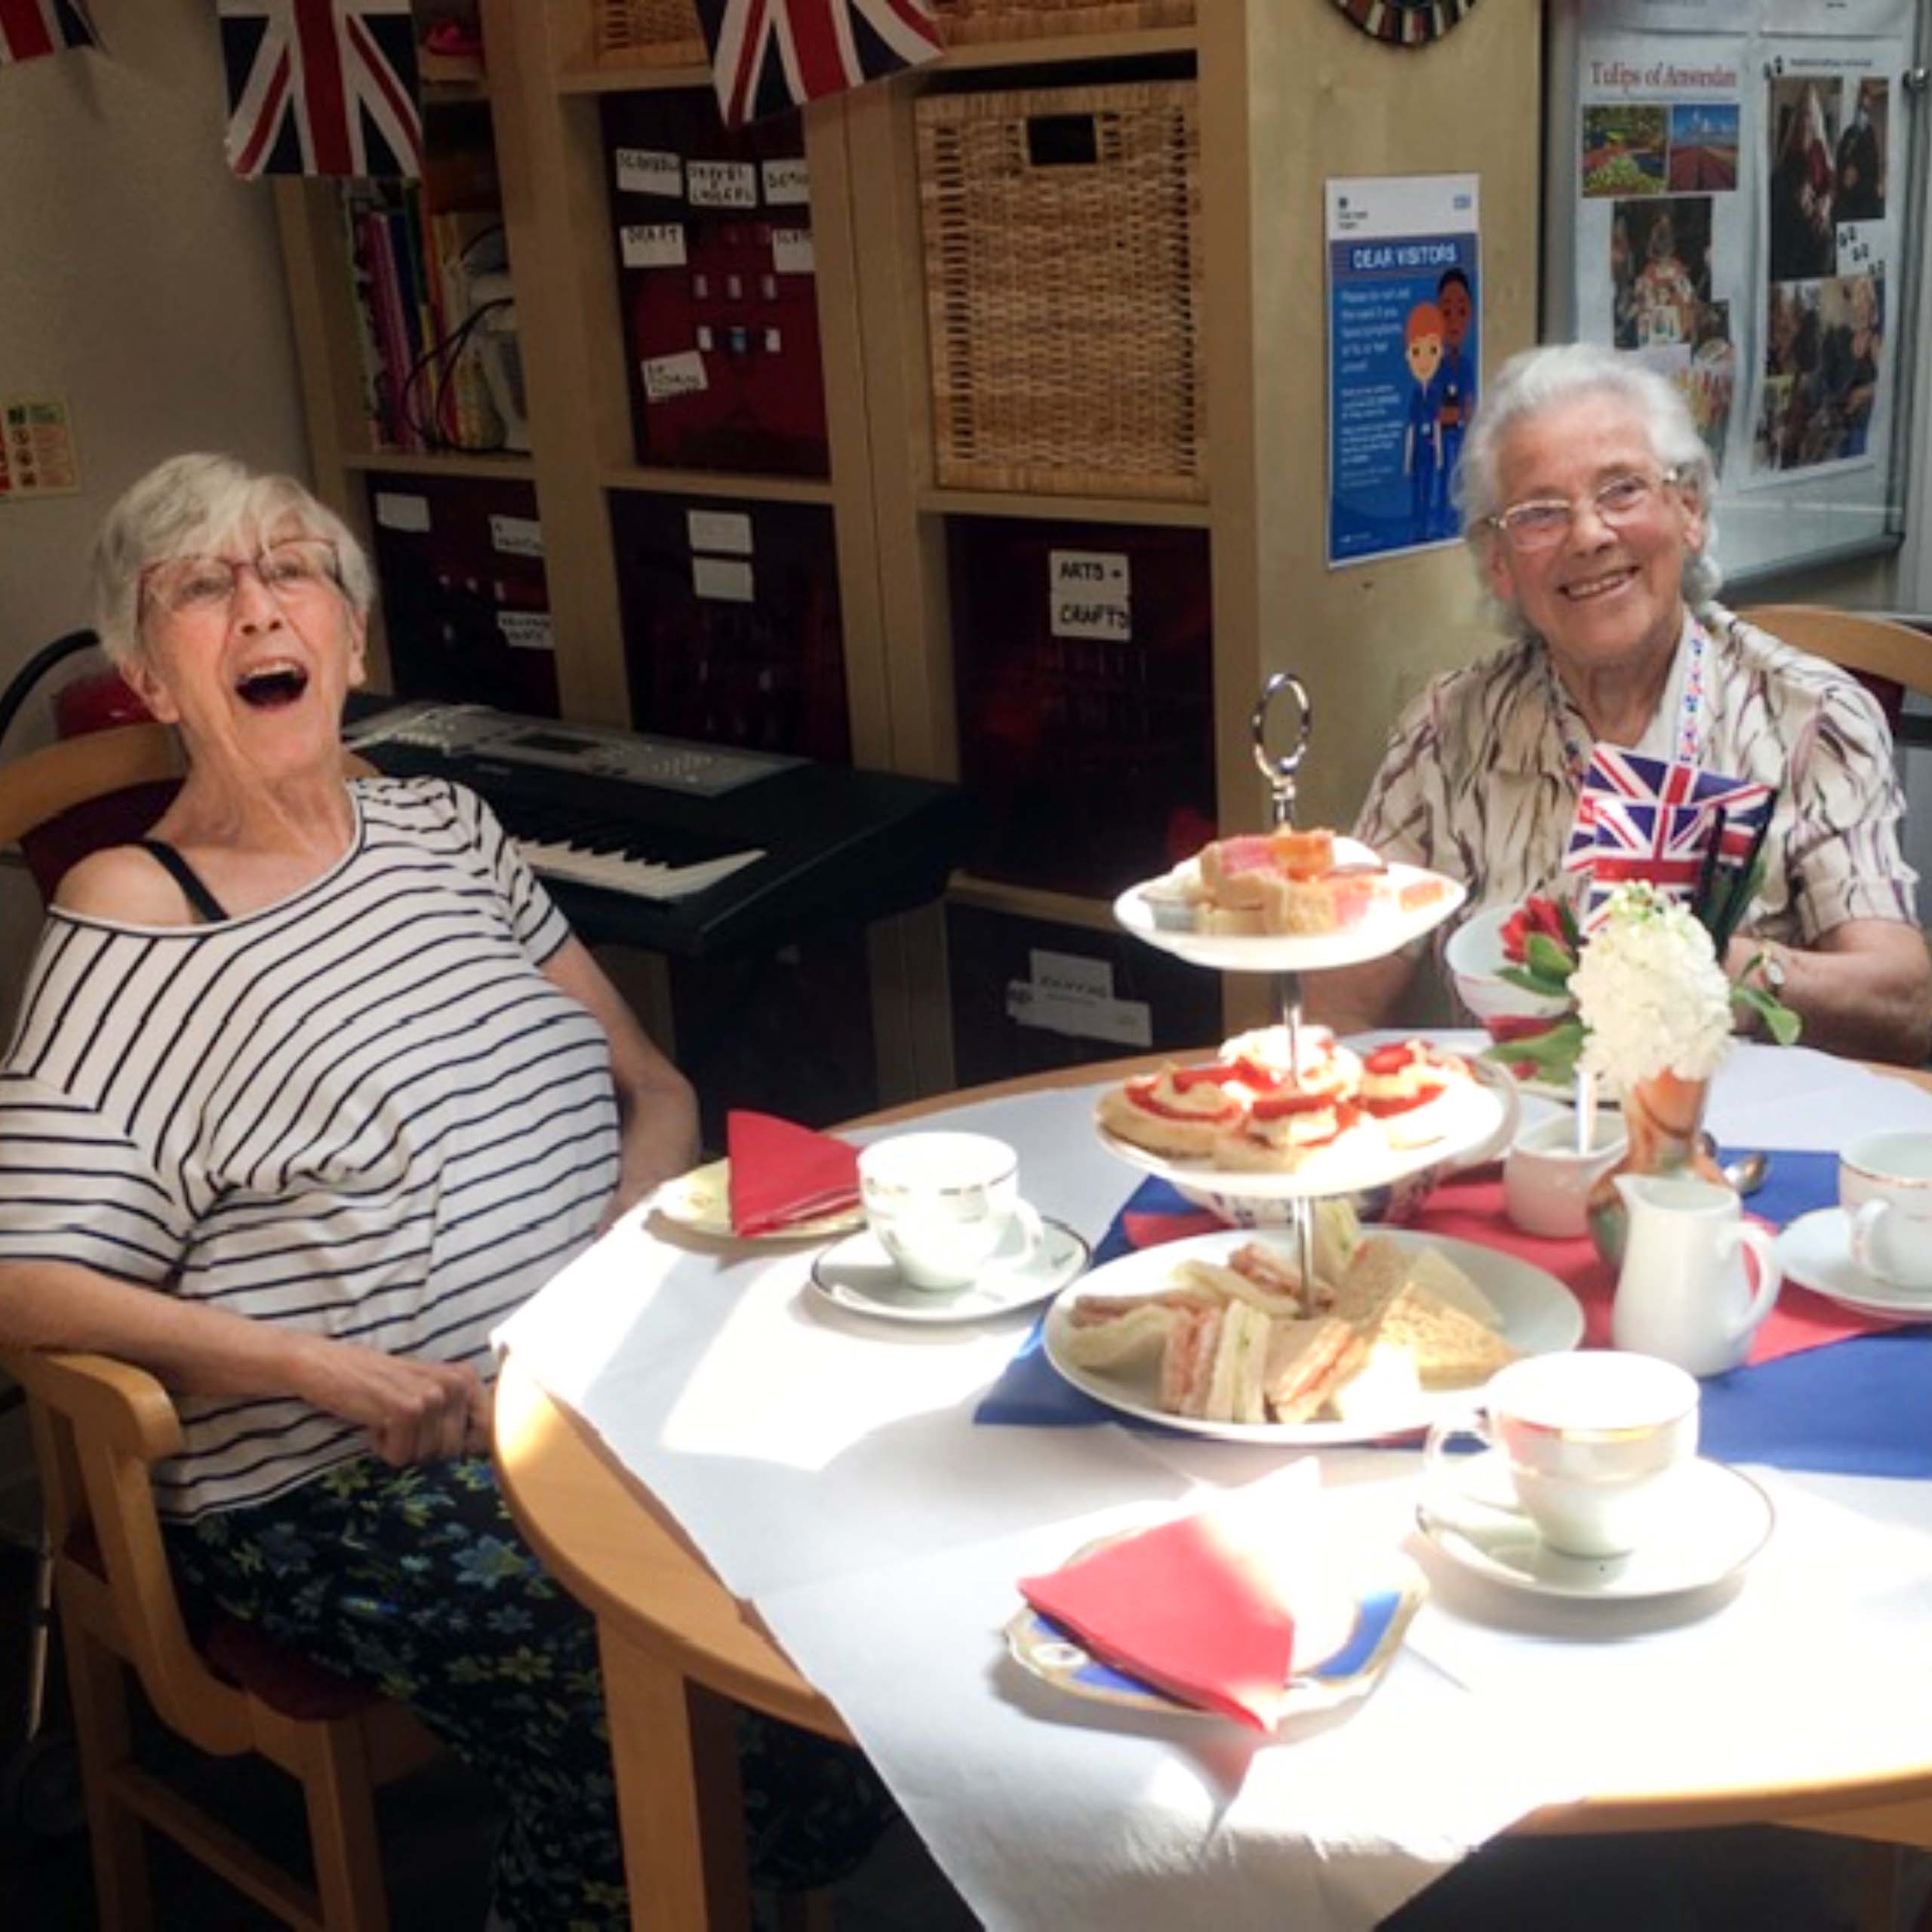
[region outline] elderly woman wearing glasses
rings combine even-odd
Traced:
[[[361,680],[371,574],[348,530],[299,486],[214,457],[166,462],[109,512],[94,558],[100,632],[130,683],[183,740],[189,776],[149,839],[84,860],[59,888],[0,1078],[0,1343],[99,1351],[147,1366],[177,1395],[186,1447],[155,1474],[171,1554],[185,1582],[342,1675],[401,1698],[497,1785],[510,1814],[497,1866],[497,1913],[517,1927],[627,1923],[593,1625],[522,1544],[497,1494],[490,1463],[491,1330],[654,1182],[689,1164],[697,1139],[691,1089],[648,1040],[479,799],[441,780],[345,779],[339,724],[346,691]],[[863,1780],[843,1761],[832,1775],[848,1796]]]
[[[1746,933],[1732,943],[1727,970],[1761,975],[1804,1020],[1808,1041],[1830,1050],[1904,1062],[1923,1061],[1932,1032],[1932,971],[1898,837],[1905,807],[1883,715],[1854,679],[1743,624],[1714,602],[1711,460],[1675,389],[1665,379],[1607,349],[1577,344],[1527,351],[1508,362],[1477,413],[1460,469],[1466,534],[1483,579],[1517,640],[1494,657],[1435,679],[1399,721],[1355,829],[1386,855],[1440,869],[1470,885],[1469,912],[1555,890],[1586,764],[1598,742],[1779,788],[1764,878]],[[1313,1004],[1334,1024],[1367,1026],[1388,1019],[1408,986],[1414,952],[1324,978]]]

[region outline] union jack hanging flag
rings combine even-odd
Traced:
[[[936,58],[944,51],[926,0],[697,0],[697,9],[709,46],[722,118],[731,126],[797,108],[807,101],[845,91]]]
[[[246,179],[278,174],[417,178],[421,172],[423,146],[414,30],[408,0],[220,0],[219,11],[230,111],[226,152],[232,172]]]
[[[0,0],[0,65],[17,63],[72,48],[97,45],[97,40],[80,0]]]
[[[1725,866],[1743,866],[1774,802],[1773,787],[1712,773],[1692,764],[1661,760],[1601,745],[1595,749],[1586,771],[1564,860],[1564,869],[1589,875],[1583,924],[1594,923],[1616,885],[1632,880],[1647,881],[1668,898],[1687,903],[1694,897],[1722,812],[1717,860]]]

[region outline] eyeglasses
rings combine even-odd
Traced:
[[[1533,553],[1552,549],[1567,536],[1581,502],[1589,504],[1602,524],[1618,529],[1642,516],[1652,506],[1662,488],[1678,483],[1683,472],[1674,466],[1656,477],[1631,472],[1612,477],[1584,499],[1537,498],[1517,503],[1485,519],[1518,553]]]
[[[263,588],[281,605],[294,603],[341,583],[335,543],[328,539],[298,537],[265,546],[251,559],[195,554],[169,558],[149,566],[141,576],[142,589],[171,616],[195,616],[226,611],[233,599],[242,571],[251,568]]]

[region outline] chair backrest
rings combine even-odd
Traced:
[[[0,1352],[0,1364],[27,1391],[50,1539],[63,1567],[63,1589],[83,1593],[82,1615],[135,1669],[162,1720],[205,1752],[229,1755],[251,1747],[254,1732],[246,1694],[212,1672],[191,1641],[170,1568],[149,1475],[151,1464],[181,1448],[181,1426],[171,1398],[155,1377],[137,1367],[95,1355]]]
[[[1894,617],[1814,605],[1775,605],[1741,610],[1737,614],[1743,620],[1798,649],[1825,659],[1861,677],[1932,697],[1932,635]]]

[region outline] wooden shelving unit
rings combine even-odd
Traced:
[[[830,458],[823,479],[641,465],[633,441],[600,111],[605,96],[710,88],[706,67],[596,65],[588,0],[483,0],[490,106],[495,134],[534,448],[528,459],[389,457],[356,443],[354,346],[340,235],[315,184],[284,186],[280,202],[317,474],[323,492],[361,523],[364,472],[513,476],[534,481],[543,526],[561,706],[566,717],[631,723],[611,506],[627,493],[823,506],[833,521],[854,761],[947,779],[960,773],[948,532],[989,518],[1204,534],[1211,563],[1214,774],[1223,826],[1257,823],[1263,804],[1247,740],[1250,708],[1266,675],[1290,666],[1309,685],[1318,718],[1317,756],[1301,794],[1305,819],[1347,821],[1398,705],[1432,671],[1470,655],[1475,607],[1460,556],[1441,551],[1341,573],[1324,569],[1327,418],[1321,180],[1334,175],[1477,172],[1483,186],[1482,361],[1488,369],[1534,336],[1540,35],[1534,9],[1482,8],[1436,48],[1391,49],[1315,0],[1198,0],[1196,25],[964,44],[927,69],[808,108],[803,115]],[[963,490],[937,482],[914,106],[928,91],[1192,74],[1198,89],[1207,468],[1204,500]],[[936,912],[875,934],[872,949],[883,1095],[947,1084],[952,1072],[943,918]],[[1094,935],[1111,928],[1108,899],[962,876],[951,897],[961,906]],[[1231,979],[1230,1021],[1249,1019],[1241,982]]]

